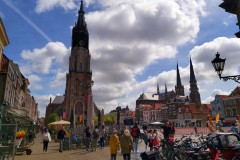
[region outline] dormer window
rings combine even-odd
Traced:
[[[202,113],[203,111],[203,107],[201,105],[200,110]]]

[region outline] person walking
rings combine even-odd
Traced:
[[[42,142],[40,143],[43,143],[43,153],[47,154],[48,143],[51,141],[51,137],[49,133],[47,128],[45,128],[45,130],[42,136]]]
[[[158,134],[156,129],[154,129],[153,136],[153,146],[158,146],[159,145]],[[155,149],[153,150],[157,152],[157,149]]]
[[[145,153],[147,150],[148,145],[147,147],[148,144],[148,133],[146,129],[144,132],[145,133],[141,135],[144,141],[145,145]]]
[[[150,128],[148,135],[149,141],[148,139],[149,143],[150,151],[154,150],[153,149],[153,132]]]
[[[147,129],[147,125],[145,123],[142,128],[144,133],[145,130],[149,131]]]
[[[195,122],[194,125],[195,134],[197,134],[197,124]]]
[[[99,133],[98,126],[95,126],[95,128],[93,132],[92,145],[92,152],[93,152],[94,147],[96,152],[97,151],[96,147],[97,149],[97,144],[99,136]]]
[[[105,140],[106,132],[104,128],[104,126],[102,126],[102,131],[100,133],[100,142],[101,148],[99,149],[104,149],[104,148],[105,142],[104,144]]]
[[[132,129],[132,135],[134,142],[134,150],[135,152],[139,152],[138,149],[138,145],[140,134],[140,130],[137,125],[137,123],[135,123],[134,127]]]
[[[172,128],[170,127],[170,123],[168,122],[167,121],[165,126],[160,126],[160,132],[163,134],[164,138],[164,139],[168,139],[172,131]],[[162,130],[163,128],[163,132]]]
[[[86,136],[86,151],[90,151],[89,145],[90,143],[91,134],[89,129],[91,128],[88,126],[87,126],[85,130]]]
[[[130,156],[131,150],[130,144],[132,147],[133,143],[133,139],[129,131],[130,130],[125,130],[123,136],[122,134],[120,142],[121,150],[121,151],[123,155],[123,159],[126,160],[130,160]]]
[[[58,138],[60,143],[59,152],[61,152],[62,154],[63,146],[64,135],[66,135],[66,133],[64,129],[64,127],[62,127],[61,130],[59,130],[57,138]]]
[[[120,151],[119,140],[119,139],[117,135],[117,130],[115,130],[114,129],[113,134],[114,135],[110,136],[109,143],[110,148],[111,158],[110,160],[116,160],[117,152],[119,149]]]

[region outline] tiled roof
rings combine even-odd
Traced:
[[[203,113],[209,113],[209,109],[211,108],[211,106],[210,104],[204,104],[200,105],[203,107]],[[194,104],[189,104],[189,107],[193,114],[194,113],[198,113],[197,108],[198,107]],[[209,107],[210,107],[210,108],[209,108]]]
[[[164,104],[158,104],[156,103],[154,107],[155,110],[157,110],[161,108]]]
[[[219,95],[220,98],[224,98],[228,97],[228,95]]]
[[[142,93],[138,99],[139,100],[158,100],[161,99],[159,100],[165,99],[165,93],[160,93],[160,95],[157,95],[153,93],[144,93],[146,92]],[[167,95],[171,95],[169,94],[173,91],[169,91],[168,93],[167,91]]]
[[[64,100],[64,96],[56,96],[52,103],[53,104],[61,104]]]

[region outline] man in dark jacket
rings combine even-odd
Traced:
[[[64,129],[64,128],[63,126],[61,130],[59,130],[58,134],[57,138],[58,137],[60,143],[59,152],[61,152],[62,154],[63,146],[64,135],[66,135],[66,133]]]
[[[136,152],[140,152],[136,149],[138,149],[138,143],[140,135],[140,130],[137,125],[137,123],[135,123],[135,125],[132,129],[132,134],[134,141],[134,151]]]
[[[160,129],[161,133],[163,133],[164,137],[164,139],[168,139],[170,134],[172,133],[172,129],[169,122],[167,122],[165,126],[161,126]],[[163,130],[164,131],[161,130],[162,128]]]
[[[89,151],[90,151],[89,147],[91,135],[89,128],[91,127],[87,126],[86,130],[85,128],[86,138],[86,150]]]

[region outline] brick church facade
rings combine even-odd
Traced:
[[[70,118],[72,108],[75,116],[80,116],[83,120],[88,118],[88,125],[91,125],[93,119],[94,113],[94,105],[92,97],[92,92],[91,88],[93,84],[92,77],[92,72],[90,66],[90,60],[91,56],[89,50],[89,35],[86,22],[85,21],[85,13],[83,7],[83,1],[81,1],[81,5],[78,14],[78,19],[76,23],[72,30],[72,43],[71,54],[69,58],[69,73],[67,73],[66,78],[65,100],[64,101],[66,115],[66,119]]]

